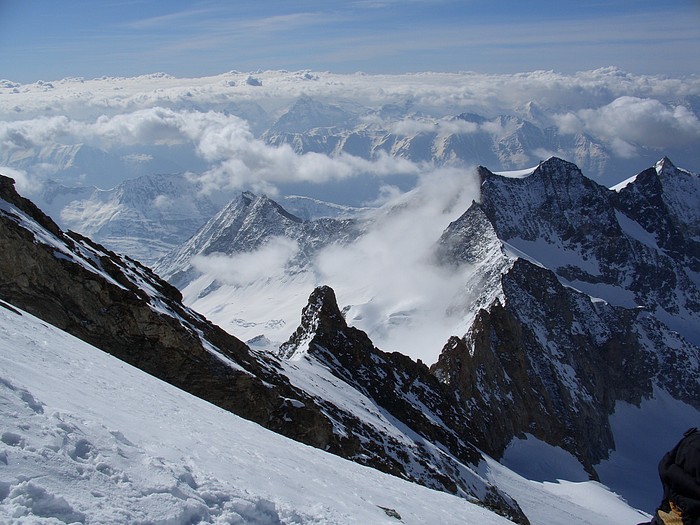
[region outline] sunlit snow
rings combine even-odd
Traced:
[[[505,524],[510,522],[460,498],[432,491],[297,443],[273,433],[178,390],[4,303],[0,305],[0,512],[14,521],[44,523],[216,523],[301,524],[400,523],[390,511],[397,513],[405,524]],[[540,483],[528,481],[490,460],[482,473],[497,482],[518,499],[533,525],[633,525],[642,517],[597,483]]]

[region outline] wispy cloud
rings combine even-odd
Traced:
[[[211,8],[203,9],[192,9],[184,10],[162,15],[133,20],[126,23],[125,26],[132,29],[141,30],[150,30],[162,28],[171,28],[175,24],[179,24],[185,22],[190,22],[194,19],[210,18],[214,18],[221,13],[221,8]]]
[[[246,20],[241,23],[241,26],[249,29],[267,31],[293,31],[299,28],[309,26],[333,23],[337,21],[337,17],[326,14],[315,12],[301,12]]]

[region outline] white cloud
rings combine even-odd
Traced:
[[[178,145],[191,148],[211,167],[200,175],[206,191],[213,192],[224,189],[248,188],[275,195],[274,184],[282,182],[308,182],[319,183],[364,175],[380,177],[399,174],[417,175],[422,167],[404,159],[394,158],[382,152],[375,159],[369,160],[344,153],[334,157],[316,153],[298,155],[287,145],[273,147],[254,137],[246,121],[236,116],[213,111],[206,112],[175,110],[156,107],[108,117],[103,115],[92,122],[72,120],[66,117],[56,117],[0,123],[0,141],[7,156],[8,152],[52,147],[56,142],[71,143],[87,143],[108,150],[125,146]]]
[[[160,195],[156,196],[153,201],[153,205],[156,209],[163,210],[169,210],[174,206],[174,202],[172,198],[166,195]]]
[[[11,178],[15,180],[15,186],[18,193],[22,195],[31,195],[37,193],[42,187],[41,181],[28,175],[26,171],[13,168],[6,166],[0,166],[0,174]]]
[[[461,215],[478,195],[478,181],[473,170],[442,169],[424,175],[418,187],[407,194],[396,195],[374,215],[368,232],[349,246],[331,246],[322,251],[317,259],[315,272],[320,283],[327,284],[335,289],[340,305],[353,305],[348,314],[349,323],[367,331],[375,344],[384,351],[400,351],[432,363],[452,332],[457,321],[449,315],[452,307],[464,300],[464,275],[453,268],[448,269],[435,265],[434,252],[437,240],[449,223]]]
[[[282,237],[276,237],[270,239],[265,245],[252,252],[232,255],[214,254],[205,256],[201,255],[194,257],[191,262],[195,268],[222,283],[238,286],[244,286],[259,280],[270,280],[283,275],[286,264],[298,253],[299,248],[295,241]]]
[[[297,155],[288,147],[270,148],[253,133],[265,129],[301,95],[357,108],[369,126],[389,125],[399,136],[427,132],[436,134],[485,132],[498,135],[505,132],[497,115],[517,113],[534,101],[546,124],[555,123],[563,133],[588,133],[607,144],[619,157],[631,157],[639,145],[656,148],[691,147],[700,141],[698,117],[678,102],[681,96],[700,95],[700,78],[667,78],[631,75],[613,67],[565,75],[548,70],[506,75],[467,73],[426,73],[395,75],[341,75],[324,72],[313,73],[314,83],[304,79],[312,72],[257,71],[252,74],[262,82],[262,87],[245,84],[251,73],[234,71],[212,77],[180,79],[165,75],[148,75],[136,78],[67,79],[52,82],[53,90],[37,84],[15,84],[0,93],[0,163],[23,168],[34,174],[55,174],[54,159],[30,166],[16,161],[57,143],[67,145],[82,143],[107,150],[116,150],[120,157],[140,154],[145,161],[159,147],[174,147],[189,159],[181,170],[197,170],[208,191],[243,188],[276,195],[276,184],[294,182],[324,182],[366,175],[380,177],[399,174],[415,175],[428,167],[383,155],[371,161],[348,155],[333,157],[317,154]],[[463,112],[476,112],[490,119],[481,124],[453,118]],[[148,169],[177,169],[155,157]],[[93,176],[88,181],[100,185]]]
[[[595,109],[583,109],[558,115],[555,119],[561,131],[567,133],[585,132],[605,138],[612,144],[613,149],[619,156],[628,157],[634,154],[634,144],[647,147],[660,149],[685,146],[700,141],[700,120],[684,106],[675,106],[664,104],[654,99],[625,96],[616,99],[610,103]]]
[[[477,132],[479,128],[478,124],[459,119],[448,118],[436,119],[422,119],[406,118],[395,122],[387,124],[388,129],[394,134],[402,136],[410,136],[422,133],[449,134],[468,134]]]
[[[421,166],[404,159],[392,157],[383,152],[375,159],[369,160],[343,153],[333,157],[313,152],[300,155],[296,154],[290,146],[271,147],[256,139],[242,142],[234,140],[225,141],[224,146],[218,153],[219,159],[211,169],[202,174],[201,179],[206,191],[215,191],[219,189],[232,189],[248,187],[260,192],[274,194],[275,183],[306,182],[321,183],[333,180],[341,180],[362,175],[381,177],[392,175],[416,175],[422,171]],[[209,160],[215,159],[210,156]]]
[[[231,103],[254,102],[271,114],[283,109],[302,94],[327,100],[346,100],[372,107],[409,102],[412,110],[439,118],[467,111],[487,111],[490,117],[534,101],[545,110],[572,111],[603,106],[622,96],[655,99],[666,103],[688,95],[700,95],[700,77],[670,78],[629,74],[614,68],[603,68],[569,75],[548,71],[537,71],[515,74],[447,73],[428,73],[393,75],[344,75],[325,72],[311,72],[318,82],[308,82],[297,72],[256,71],[253,75],[262,82],[262,86],[248,86],[245,81],[251,74],[246,72],[231,72],[211,77],[180,79],[164,75],[150,75],[133,78],[105,78],[81,81],[68,79],[52,82],[54,89],[46,91],[42,86],[13,84],[18,93],[0,93],[0,120],[33,119],[45,115],[67,116],[74,120],[94,119],[101,115],[112,115],[156,107],[170,108],[176,110],[197,107],[207,110],[221,111],[229,107]]]

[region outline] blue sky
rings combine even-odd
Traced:
[[[632,73],[682,76],[700,73],[700,0],[633,0],[574,2],[567,0],[537,0],[522,2],[491,0],[256,0],[221,1],[141,0],[0,0],[0,77],[24,83],[68,77],[131,76],[162,71],[177,76],[204,76],[233,70],[282,69],[292,70],[307,69],[337,72],[397,73],[420,71],[473,71],[489,73],[511,73],[544,69],[567,73],[613,65]]]

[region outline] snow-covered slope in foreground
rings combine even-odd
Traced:
[[[0,301],[0,523],[143,523],[166,524],[205,523],[305,524],[394,523],[437,524],[503,524],[511,522],[465,500],[421,487],[355,464],[279,436],[164,383]],[[533,525],[610,524],[637,524],[643,517],[597,483],[542,484],[525,480],[491,461],[482,467],[498,474],[520,498]]]

